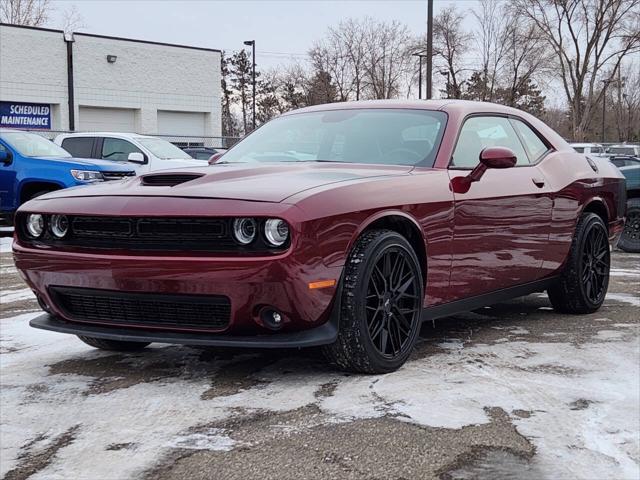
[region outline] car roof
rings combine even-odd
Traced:
[[[573,147],[602,147],[602,145],[597,143],[568,143]]]
[[[285,113],[284,116],[308,112],[353,109],[408,109],[431,110],[439,110],[447,112],[456,112],[464,115],[472,113],[484,112],[485,113],[510,113],[516,115],[522,116],[524,112],[508,106],[487,102],[451,99],[439,99],[435,100],[373,100],[327,103],[303,108]]]
[[[66,138],[73,137],[106,137],[125,138],[129,139],[144,138],[158,138],[153,136],[134,133],[124,132],[74,132],[72,133],[67,133],[61,134],[57,137],[62,137]]]

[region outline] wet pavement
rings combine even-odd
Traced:
[[[115,479],[136,478],[159,479],[253,478],[440,479],[640,478],[640,256],[615,252],[609,294],[603,308],[593,315],[573,316],[554,313],[545,295],[538,294],[423,325],[420,342],[409,362],[397,372],[385,375],[351,375],[331,370],[316,350],[276,351],[218,350],[159,345],[131,354],[101,352],[88,347],[73,337],[31,329],[26,325],[39,311],[36,301],[17,274],[9,253],[0,254],[1,301],[0,324],[0,477],[8,479]]]

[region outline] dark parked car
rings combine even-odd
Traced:
[[[202,160],[208,160],[214,155],[218,153],[225,153],[226,149],[217,148],[201,147],[190,147],[186,148],[183,148],[183,150],[195,159]]]
[[[640,159],[633,157],[624,157],[624,163],[619,166],[620,171],[624,176],[626,180],[627,195],[626,212],[626,220],[623,232],[617,246],[624,251],[635,253],[640,253]],[[616,163],[613,158],[611,160],[615,165]]]
[[[292,112],[269,122],[234,146],[215,165],[147,174],[121,184],[48,194],[23,205],[18,212],[14,255],[17,266],[47,313],[30,321],[33,327],[74,334],[93,347],[114,350],[136,350],[152,342],[264,348],[322,346],[329,359],[342,368],[360,372],[389,372],[403,365],[412,350],[422,321],[435,319],[545,289],[556,311],[580,314],[594,312],[602,305],[609,284],[610,242],[616,241],[623,227],[624,178],[610,162],[597,167],[539,120],[519,110],[487,103],[444,100],[440,101],[378,101],[322,105]]]

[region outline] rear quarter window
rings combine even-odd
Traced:
[[[74,157],[81,158],[92,158],[92,151],[93,147],[94,139],[93,137],[78,137],[76,138],[67,138],[62,141],[61,146]]]

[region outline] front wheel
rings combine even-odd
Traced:
[[[640,253],[640,198],[633,198],[628,200],[627,205],[626,220],[622,234],[618,243],[618,247],[625,252],[636,253]]]
[[[342,286],[338,337],[335,343],[324,348],[325,354],[330,361],[345,370],[364,373],[386,373],[396,370],[407,360],[415,343],[419,331],[423,297],[423,285],[422,272],[417,256],[408,241],[396,232],[388,230],[372,230],[362,235],[357,241],[346,264]]]
[[[548,296],[555,310],[559,312],[581,314],[594,312],[599,309],[603,302],[608,288],[610,264],[610,252],[608,240],[608,231],[602,219],[594,213],[585,213],[579,218],[569,254],[563,273],[557,283],[548,289]]]
[[[86,344],[98,349],[110,351],[127,352],[140,350],[151,344],[148,342],[133,342],[112,340],[78,335],[79,339]]]

